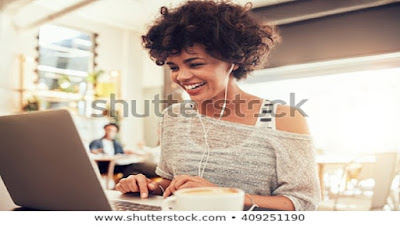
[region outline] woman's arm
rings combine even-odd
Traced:
[[[276,116],[276,129],[292,133],[293,135],[288,134],[290,138],[282,139],[276,143],[276,162],[277,180],[280,185],[276,189],[271,192],[272,196],[284,196],[293,203],[295,210],[315,210],[320,200],[320,188],[317,173],[317,165],[315,159],[315,149],[310,135],[305,116],[301,110],[288,106],[282,106],[278,105]]]
[[[291,211],[295,210],[294,206],[291,200],[284,196],[268,196],[254,195],[246,194],[245,197],[245,206],[251,207],[252,206],[252,202],[250,198],[251,197],[253,201],[253,203],[258,205],[260,207],[275,210]],[[166,190],[172,181],[167,179],[163,178],[161,178],[163,179],[155,183],[162,186],[164,190]],[[153,194],[158,195],[163,195],[162,190],[158,187],[153,193]]]
[[[176,191],[181,189],[197,187],[216,187],[218,186],[208,181],[203,178],[196,176],[183,175],[179,175],[174,177],[172,181],[163,179],[160,183],[165,182],[164,184],[168,184],[168,186],[165,190],[164,197],[167,197],[172,194]],[[252,207],[252,202],[250,196],[253,200],[254,204],[256,204],[260,207],[275,210],[296,210],[291,200],[286,197],[282,196],[269,196],[253,195],[245,194],[245,206]]]
[[[259,207],[273,210],[294,211],[295,209],[293,204],[291,200],[284,196],[268,196],[254,195],[246,194],[245,197],[245,206],[251,207],[252,206],[252,202],[250,198],[251,197],[253,201],[253,203],[258,205]]]
[[[165,190],[167,189],[171,182],[172,181],[164,178],[163,177],[160,181],[154,182],[157,186],[155,190],[152,193],[152,194],[157,195],[163,195]],[[162,191],[161,188],[157,185],[160,185],[163,189]]]

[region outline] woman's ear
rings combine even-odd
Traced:
[[[238,65],[234,64],[233,71],[237,70],[239,67]]]

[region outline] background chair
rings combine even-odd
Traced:
[[[338,184],[343,187],[338,189],[342,190],[335,194],[333,210],[395,210],[398,205],[396,194],[393,194],[392,185],[395,177],[398,160],[398,154],[395,152],[389,152],[387,153],[379,153],[375,154],[376,161],[374,165],[374,170],[371,177],[373,182],[366,177],[361,176],[364,168],[360,162],[360,158],[354,160],[343,167],[343,182]],[[367,200],[368,194],[364,194],[372,191],[372,196]],[[346,198],[347,204],[338,204]],[[391,207],[388,201],[389,196],[390,198],[390,202],[394,202]],[[364,181],[370,185],[362,185]]]

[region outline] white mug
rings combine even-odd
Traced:
[[[214,187],[198,187],[194,188],[182,189],[175,192],[174,195],[164,200],[162,206],[162,210],[169,211],[171,210],[176,211],[242,211],[244,206],[244,199],[245,195],[244,191],[236,188]]]

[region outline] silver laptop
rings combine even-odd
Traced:
[[[73,210],[77,211],[86,210],[94,211],[107,210],[160,210],[160,207],[121,201],[111,204],[99,180],[100,176],[95,164],[90,159],[82,143],[69,112],[65,110],[55,110],[7,116],[0,117],[0,174],[15,204],[29,209],[48,210]]]

